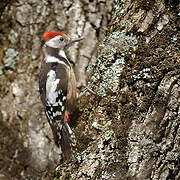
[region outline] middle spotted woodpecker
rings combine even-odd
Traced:
[[[75,138],[74,134],[68,124],[70,119],[70,115],[72,112],[77,100],[78,96],[76,85],[76,80],[74,72],[71,64],[67,58],[65,54],[65,49],[73,43],[81,40],[83,38],[71,38],[62,32],[54,31],[45,32],[42,37],[42,49],[44,57],[41,63],[41,66],[39,78],[39,86],[41,99],[45,109],[45,113],[53,133],[54,140],[56,145],[62,149],[63,158],[67,160],[71,158],[71,147],[75,142]]]

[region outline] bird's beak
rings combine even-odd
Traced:
[[[73,38],[70,40],[70,44],[75,43],[73,42],[77,42],[83,39],[83,37],[81,38]]]
[[[74,42],[77,42],[83,39],[84,38],[69,38],[69,41],[67,45],[66,44],[66,48],[70,47]]]

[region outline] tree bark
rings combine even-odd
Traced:
[[[4,22],[0,30],[1,44],[0,56],[2,60],[0,63],[1,105],[0,121],[1,125],[0,152],[0,177],[19,179],[51,179],[55,177],[61,179],[105,179],[114,180],[135,179],[139,180],[152,179],[180,179],[180,93],[180,4],[178,0],[129,0],[125,1],[115,0],[111,10],[112,1],[99,0],[93,1],[82,0],[66,1],[31,1],[12,2],[6,6],[2,5],[3,12],[0,20]],[[86,92],[79,100],[78,108],[75,112],[71,124],[78,140],[77,146],[73,153],[75,158],[68,164],[62,164],[55,170],[59,160],[59,154],[53,143],[50,129],[46,121],[38,96],[37,80],[39,60],[40,36],[43,32],[54,28],[66,30],[71,35],[82,35],[86,38],[81,44],[77,45],[70,50],[69,56],[75,63],[75,68],[79,87],[85,87],[88,79],[88,88],[94,91],[96,95]],[[102,35],[112,12],[111,21],[107,27],[105,36]],[[97,40],[101,41],[96,51]],[[88,70],[89,77],[85,76]],[[55,171],[54,177],[52,171]]]
[[[96,57],[96,50],[97,42],[104,37],[104,32],[111,15],[112,1],[66,0],[67,1],[57,0],[19,0],[10,0],[0,2],[0,19],[1,23],[0,30],[0,95],[1,100],[0,105],[0,122],[2,126],[0,128],[2,132],[0,136],[0,176],[10,179],[23,179],[27,178],[34,179],[52,179],[52,172],[59,163],[61,158],[60,149],[56,148],[52,138],[52,133],[44,114],[42,105],[40,101],[38,89],[38,81],[39,67],[41,59],[40,52],[41,36],[45,31],[54,30],[63,31],[73,37],[84,37],[83,42],[75,44],[69,49],[68,58],[74,63],[78,86],[80,89],[86,86],[87,74],[86,70],[90,61],[95,61]]]

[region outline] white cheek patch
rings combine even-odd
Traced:
[[[55,36],[55,37],[47,41],[45,44],[50,47],[55,48],[59,48],[60,45],[59,40],[61,36]]]
[[[56,79],[56,75],[55,71],[51,70],[50,70],[47,75],[46,88],[46,98],[48,99],[49,103],[53,104],[57,103],[56,100],[57,96],[58,98],[58,93],[60,92],[56,91],[57,87],[58,83],[59,85],[60,79]]]

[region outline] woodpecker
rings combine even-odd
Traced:
[[[76,80],[74,72],[72,66],[70,62],[67,58],[65,52],[66,48],[67,48],[75,42],[82,40],[84,38],[71,38],[62,32],[54,31],[45,32],[42,37],[42,45],[43,59],[41,63],[39,78],[39,89],[42,102],[44,106],[46,116],[51,127],[55,143],[57,147],[61,147],[63,158],[70,159],[71,155],[71,148],[75,141],[75,137],[68,123],[70,120],[70,115],[75,107],[78,96],[76,85]]]

